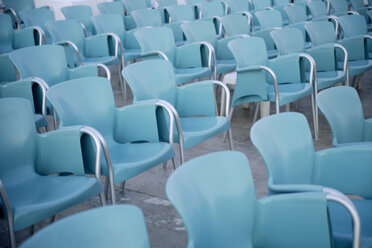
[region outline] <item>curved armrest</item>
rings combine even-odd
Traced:
[[[73,49],[74,53],[75,52],[79,66],[83,65],[82,64],[82,62],[79,50],[77,46],[71,41],[67,40],[63,41],[60,41],[55,43],[55,44],[63,46],[65,50]]]
[[[372,146],[369,144],[361,145],[345,146],[334,148],[325,149],[316,153],[315,163],[313,175],[313,183],[336,189],[345,194],[359,195],[365,198],[372,198]]]
[[[118,62],[122,64],[123,68],[125,63],[124,50],[123,45],[120,38],[117,34],[113,33],[105,33],[107,36],[109,40],[108,45],[109,43],[109,50],[110,54],[112,54],[111,50],[114,49],[114,55],[118,60]],[[112,46],[112,42],[114,42],[115,43],[113,49]]]
[[[309,80],[310,86],[311,84],[313,88],[315,93],[317,93],[317,72],[315,60],[312,57],[312,56],[306,53],[300,53],[299,56],[301,58],[305,58],[303,59],[307,60],[310,65],[310,75]]]
[[[342,53],[344,57],[344,64],[343,71],[345,72],[346,78],[346,86],[349,86],[349,74],[348,57],[348,53],[345,47],[344,47],[340,44],[335,43],[334,46],[336,50],[340,50]]]
[[[372,141],[372,118],[368,119],[366,119],[364,123],[364,141]]]
[[[215,116],[216,114],[215,106],[214,101],[215,101],[213,85],[216,84],[222,86],[220,82],[216,81],[208,80],[194,83],[178,87],[177,92],[177,99],[176,108],[180,117],[197,116],[201,115],[210,116]],[[229,90],[225,93],[228,94],[226,98],[230,98]],[[226,104],[229,105],[230,101],[226,100]]]
[[[43,39],[46,44],[45,37],[45,35],[43,31],[40,27],[36,26],[31,26],[14,32],[14,38],[13,45],[14,49],[17,49],[25,47],[38,45],[42,45]],[[38,40],[38,44],[34,44],[36,40]]]

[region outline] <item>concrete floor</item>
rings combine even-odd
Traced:
[[[134,178],[128,180],[124,194],[117,193],[119,203],[124,204],[133,204],[141,208],[144,213],[151,245],[153,248],[180,247],[187,247],[187,234],[183,225],[182,221],[171,204],[167,199],[165,192],[165,186],[167,179],[173,171],[171,164],[169,163],[166,171],[159,165],[148,171]],[[253,110],[250,108],[237,107],[232,120],[232,129],[234,140],[235,150],[242,152],[248,157],[253,175],[257,197],[260,198],[267,195],[267,173],[262,160],[260,156],[250,141],[249,134],[250,128],[252,124]],[[186,161],[207,153],[228,150],[228,143],[222,143],[222,134],[186,151]],[[368,118],[372,117],[372,72],[364,74],[363,81],[363,88],[359,93],[365,112],[365,117]],[[320,150],[331,146],[331,134],[330,129],[323,116],[320,112],[319,116],[320,138],[314,142],[316,150]],[[99,206],[99,199],[97,197],[71,208],[57,215],[57,220],[78,212],[93,208]],[[113,73],[112,84],[114,91],[115,99],[118,106],[126,105],[131,103],[131,96],[127,102],[124,102],[118,83],[117,73]],[[9,247],[7,225],[6,221],[0,220],[0,247]],[[310,101],[310,97],[302,101],[298,111],[306,115],[312,129],[312,119]],[[20,244],[30,236],[30,230],[26,229],[16,232],[17,243]],[[45,221],[36,225],[36,231],[46,226],[49,222]],[[273,114],[274,110],[272,105],[271,111]],[[119,186],[116,187],[118,192]]]

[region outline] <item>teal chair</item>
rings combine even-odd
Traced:
[[[361,36],[368,35],[367,23],[366,22],[365,18],[361,15],[344,15],[346,16],[342,16],[338,17],[338,21],[340,29],[338,30],[339,32],[339,37],[343,39],[344,38],[349,38],[357,36]]]
[[[156,0],[157,6],[159,8],[164,8],[168,6],[174,6],[178,5],[178,4],[177,0]]]
[[[265,9],[272,8],[272,4],[271,0],[252,0],[250,1],[251,3],[252,9],[257,10],[261,10]]]
[[[323,1],[319,1],[315,0],[316,1],[307,1],[306,4],[309,11],[311,13],[312,21],[317,20],[323,20],[328,18],[327,6],[326,5]]]
[[[210,46],[212,51],[214,49],[215,53],[212,57],[213,68],[214,66],[213,73],[214,73],[213,78],[217,78],[218,75],[221,80],[223,75],[227,73],[235,70],[236,64],[231,53],[227,47],[227,43],[231,40],[242,36],[234,36],[222,39],[217,39],[213,22],[209,21],[201,20],[191,22],[187,22],[180,25],[182,29],[188,42],[204,42]]]
[[[336,15],[337,16],[341,16],[347,14],[359,15],[359,13],[355,11],[351,10],[349,10],[349,8],[347,0],[327,0],[328,4],[327,6],[328,10],[328,14]]]
[[[318,101],[317,103],[319,108],[325,116],[331,128],[333,139],[333,145],[338,146],[362,143],[363,142],[372,142],[372,119],[364,119],[364,114],[360,100],[356,90],[351,87],[336,87],[321,92],[318,96]]]
[[[276,113],[279,113],[279,107],[303,98],[307,96],[311,96],[315,139],[318,139],[318,118],[316,108],[316,100],[315,96],[316,92],[316,74],[314,70],[314,64],[310,56],[303,53],[294,53],[280,56],[274,59],[268,60],[265,44],[263,39],[259,37],[247,37],[249,38],[237,39],[229,42],[228,46],[232,53],[237,63],[237,80],[231,106],[234,107],[245,102],[255,102],[266,101],[275,102],[275,107]],[[308,80],[302,71],[301,60],[307,60],[311,65],[310,72],[310,76]],[[246,82],[255,82],[253,85]]]
[[[146,0],[121,0],[122,4],[123,3],[125,10],[127,14],[131,14],[133,11],[142,9],[146,9],[152,6],[148,6]]]
[[[82,78],[66,81],[55,85],[47,91],[47,97],[55,109],[60,120],[60,127],[78,125],[87,125],[96,129],[100,134],[100,139],[105,153],[106,159],[102,159],[102,173],[110,180],[106,180],[106,191],[109,181],[112,198],[112,202],[115,203],[115,193],[114,184],[123,182],[157,165],[165,162],[174,157],[174,151],[171,143],[160,141],[156,111],[162,107],[162,101],[149,101],[127,106],[120,108],[116,108],[110,82],[105,78],[91,77],[89,78]]]
[[[176,84],[178,85],[205,77],[209,77],[212,76],[213,70],[212,64],[208,62],[208,57],[211,58],[213,53],[209,46],[206,45],[201,42],[190,43],[179,47],[177,47],[174,39],[172,29],[165,27],[155,27],[151,28],[145,28],[137,30],[134,34],[140,45],[142,50],[142,54],[144,58],[148,57],[156,59],[161,58],[173,63]]]
[[[30,27],[35,26],[40,28],[40,32],[42,29],[43,41],[44,43],[48,43],[48,44],[52,43],[52,40],[49,33],[48,32],[45,27],[45,24],[52,21],[55,21],[55,19],[53,11],[49,9],[43,8],[37,8],[39,9],[35,9],[23,10],[19,12],[19,15],[22,19],[24,23],[25,27]]]
[[[66,19],[73,19],[78,21],[82,24],[85,34],[86,37],[91,36],[96,34],[96,32],[92,23],[91,18],[93,16],[91,7],[86,5],[75,5],[71,6],[67,6],[60,9]]]
[[[171,23],[175,22],[192,21],[196,20],[195,10],[193,5],[173,5],[171,6],[166,6],[165,8],[166,14],[164,15],[168,16],[168,22]]]
[[[5,84],[0,84],[0,98],[7,98],[11,97],[24,98],[30,101],[33,108],[34,117],[35,125],[37,129],[45,127],[46,131],[48,131],[48,122],[46,118],[47,113],[46,108],[46,91],[48,87],[43,81],[38,78],[33,78],[31,77],[29,78]],[[36,97],[38,93],[41,97]]]
[[[310,55],[315,62],[317,79],[317,90],[321,90],[335,85],[341,82],[348,86],[348,63],[347,59],[348,55],[346,49],[338,44],[327,44],[320,46],[314,46],[313,48],[305,50],[305,45],[302,32],[298,29],[294,28],[287,28],[279,30],[275,30],[270,33],[278,50],[279,55],[284,55],[294,53],[305,53]],[[344,67],[339,69],[336,60],[336,54],[339,50],[343,52],[344,62]],[[307,73],[307,78],[309,78],[309,73]]]
[[[176,119],[176,128],[174,133],[174,137],[168,135],[168,128],[161,127],[161,135],[163,139],[168,140],[173,139],[180,144],[181,163],[184,163],[184,150],[199,144],[208,139],[215,136],[220,133],[228,131],[229,137],[229,146],[232,151],[233,143],[229,120],[227,118],[229,110],[230,94],[229,90],[223,83],[216,81],[205,81],[189,84],[179,87],[176,86],[173,66],[169,61],[161,60],[149,60],[132,64],[124,68],[122,73],[131,88],[134,98],[134,102],[150,99],[161,99],[166,101],[170,104]],[[220,86],[227,95],[225,102],[220,104],[226,106],[226,116],[217,116],[217,112],[215,103],[214,86]]]
[[[229,15],[221,17],[220,19],[222,26],[224,37],[228,37],[242,34],[253,35],[251,31],[250,24],[250,19],[246,15],[240,14],[229,14]]]
[[[197,9],[198,13],[197,14],[199,19],[210,20],[214,22],[216,33],[222,36],[222,28],[220,20],[221,17],[227,15],[228,10],[228,6],[226,2],[221,0],[213,0],[215,1],[203,2],[197,5]]]
[[[283,113],[264,118],[255,123],[251,129],[250,136],[253,143],[262,156],[269,175],[268,186],[270,194],[306,192],[331,192],[348,195],[360,195],[363,199],[351,200],[359,214],[361,222],[361,246],[352,245],[353,228],[351,228],[352,220],[349,213],[340,209],[337,204],[328,204],[333,235],[335,240],[335,247],[370,247],[372,239],[372,216],[371,212],[372,202],[371,172],[370,167],[372,160],[372,149],[371,145],[347,146],[327,149],[315,152],[310,130],[304,115],[297,113]],[[350,202],[348,198],[344,197],[345,201]],[[343,87],[335,87],[336,90]]]
[[[280,12],[282,17],[284,27],[285,26],[289,24],[289,22],[288,17],[285,11],[284,12],[284,8],[288,6],[293,4],[291,0],[272,0],[273,2],[272,8]]]
[[[92,129],[84,126],[66,128],[42,134],[36,132],[31,104],[28,100],[19,98],[2,98],[0,102],[0,124],[1,128],[0,155],[1,162],[0,173],[0,194],[3,213],[8,223],[11,247],[16,247],[15,232],[33,225],[82,202],[100,194],[101,204],[105,206],[105,199],[102,186],[100,182],[100,162],[101,148],[99,143],[95,142],[97,152],[89,153],[84,152],[86,146],[82,144],[82,139],[97,139]],[[94,176],[87,176],[88,169]],[[59,172],[66,175],[59,177]]]
[[[327,203],[341,203],[341,207],[350,208],[357,223],[358,217],[351,203],[347,203],[339,196],[319,192],[311,193],[286,194],[256,199],[254,183],[248,161],[244,154],[237,152],[225,151],[202,156],[189,161],[175,171],[168,180],[166,187],[166,194],[183,220],[188,234],[188,247],[255,247],[270,248],[275,247],[279,248],[316,247],[333,247],[333,241],[327,208]],[[353,226],[357,229],[354,243],[358,246],[360,229],[359,222]]]
[[[99,9],[100,13],[105,14],[117,14],[121,16],[122,16],[123,19],[125,24],[125,29],[128,30],[136,28],[136,25],[131,15],[125,15],[126,13],[123,3],[120,1],[114,1],[112,2],[101,2],[97,4],[97,8]]]
[[[70,216],[41,230],[23,243],[19,248],[32,248],[36,247],[43,248],[53,247],[57,248],[68,247],[92,248],[107,247],[126,247],[149,248],[150,245],[143,213],[138,207],[131,205],[117,205],[115,206],[109,206],[90,210]]]

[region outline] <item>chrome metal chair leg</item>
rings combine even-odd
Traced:
[[[125,186],[126,185],[126,181],[123,181],[120,186],[120,193],[123,194],[124,194]]]

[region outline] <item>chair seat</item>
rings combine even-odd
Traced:
[[[280,84],[278,85],[280,106],[287,104],[300,99],[304,97],[304,96],[311,95],[312,93],[312,88],[310,84],[308,83],[289,83],[287,84]],[[269,101],[275,102],[275,92],[274,85],[268,84],[267,89]]]
[[[317,82],[318,80],[317,89],[320,90],[330,87],[338,83],[345,81],[345,73],[342,71],[325,71],[323,72],[317,72]],[[306,78],[309,79],[309,73],[306,73]]]
[[[46,118],[43,115],[39,114],[34,114],[34,117],[36,128],[46,127],[48,126],[48,122]]]
[[[335,238],[335,247],[352,247],[352,221],[349,212],[344,208],[336,203],[332,202],[328,204],[330,212],[332,227]],[[362,247],[372,247],[372,200],[352,200],[355,206],[358,211],[361,221],[361,241]]]
[[[95,177],[79,176],[42,176],[35,174],[30,176],[29,166],[22,171],[18,171],[17,175],[8,175],[2,178],[5,187],[12,207],[14,216],[15,230],[19,230],[26,227],[39,222],[63,210],[80,203],[84,200],[87,200],[103,191],[101,184]]]
[[[124,181],[141,173],[150,168],[162,163],[167,160],[171,159],[174,155],[174,151],[172,147],[169,143],[151,143],[121,144],[114,142],[108,143],[111,160],[114,165],[114,184]],[[102,166],[102,174],[108,176],[108,171],[105,161]]]
[[[350,77],[355,76],[364,72],[372,69],[372,60],[360,60],[356,61],[349,61],[349,75]],[[338,67],[341,68],[343,67],[343,62],[338,62]]]
[[[233,71],[236,69],[236,63],[234,59],[218,59],[217,62],[217,74],[220,74]]]
[[[115,56],[104,56],[102,57],[96,57],[90,58],[86,57],[82,57],[82,63],[85,64],[89,64],[93,63],[96,64],[98,63],[103,64],[108,66],[111,65],[119,63]]]
[[[199,78],[211,76],[212,73],[211,72],[208,67],[198,67],[194,68],[174,68],[175,76],[175,80],[177,84],[177,85],[194,80]]]
[[[184,141],[184,146],[186,150],[191,147],[201,143],[206,140],[220,133],[229,130],[230,126],[228,118],[219,116],[214,116],[208,117],[202,116],[204,117],[198,117],[180,118],[183,133]],[[176,138],[174,138],[177,143],[178,141],[178,132]]]

